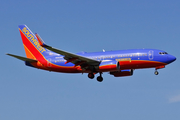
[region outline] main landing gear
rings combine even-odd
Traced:
[[[102,73],[99,74],[101,75],[97,77],[97,81],[100,82],[104,81],[103,80]],[[89,73],[88,76],[91,80],[92,79],[94,78],[94,73]]]
[[[94,73],[89,73],[88,76],[91,80],[92,79],[94,78]]]
[[[102,73],[99,74],[101,75],[97,77],[97,81],[100,82],[104,81],[103,80]]]

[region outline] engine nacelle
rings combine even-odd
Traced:
[[[133,75],[133,70],[131,69],[127,69],[129,70],[123,70],[114,72],[110,72],[111,75],[114,75],[114,77],[120,77],[129,76]]]
[[[104,62],[101,62],[99,66],[98,70],[102,72],[108,72],[119,71],[120,69],[120,65],[118,61],[108,61]]]

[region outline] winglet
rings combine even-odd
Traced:
[[[35,37],[36,36],[39,43],[42,47],[47,48],[52,47],[46,44],[45,43],[39,35],[40,34],[35,33]]]
[[[41,46],[45,46],[45,43],[39,35],[40,34],[35,33],[36,38],[37,36],[38,41]]]

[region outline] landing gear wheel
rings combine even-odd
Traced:
[[[155,71],[154,74],[157,75],[160,73],[157,71]]]
[[[98,82],[102,82],[103,81],[103,77],[102,76],[98,76],[97,79]]]
[[[88,76],[91,80],[92,79],[94,78],[94,74],[93,73],[89,73]]]

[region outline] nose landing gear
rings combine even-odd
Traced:
[[[158,75],[159,73],[156,69],[154,73],[156,75]]]
[[[163,66],[159,66],[155,68],[155,70],[154,74],[157,75],[160,73],[156,70],[160,69],[165,68],[165,65],[161,65]]]

